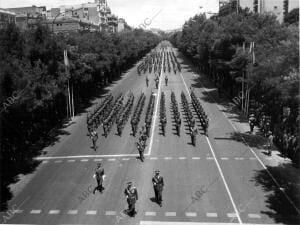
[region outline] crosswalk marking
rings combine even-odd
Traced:
[[[60,212],[60,210],[51,210],[50,209],[49,214],[59,214]]]
[[[87,211],[86,214],[87,215],[96,215],[97,213],[97,211],[95,210],[89,210],[91,211]]]
[[[88,162],[90,160],[88,159],[82,159],[81,162]]]
[[[244,160],[244,158],[240,157],[235,157],[235,160]]]
[[[217,213],[206,213],[206,216],[209,217],[218,217]]]
[[[251,218],[255,219],[259,219],[262,217],[258,214],[248,214],[248,217]]]
[[[128,158],[122,158],[123,161],[127,161],[131,159]]]
[[[31,210],[30,214],[40,214],[41,212],[41,210]]]
[[[227,216],[231,218],[236,217],[237,217],[237,214],[235,213],[227,213]]]
[[[94,159],[94,161],[102,161],[102,159]]]
[[[211,157],[207,157],[207,160],[213,160],[215,158]]]
[[[66,162],[75,162],[75,160],[69,160]]]
[[[67,214],[74,215],[78,213],[78,210],[69,210]]]
[[[176,212],[167,212],[166,211],[165,216],[169,216],[167,217],[172,216],[176,216]]]
[[[200,157],[192,157],[192,159],[196,160],[200,159]]]
[[[112,158],[108,159],[108,161],[116,161],[116,159],[115,158]]]
[[[116,215],[116,212],[114,211],[107,211],[106,210],[105,215]]]
[[[165,160],[171,160],[173,158],[171,157],[164,157]]]
[[[179,160],[185,160],[187,158],[185,157],[179,157]]]
[[[145,212],[145,216],[156,216],[156,212]]]
[[[221,160],[228,160],[228,158],[226,157],[222,157]]]
[[[197,215],[197,213],[193,212],[187,212],[185,213],[187,217],[196,217]]]

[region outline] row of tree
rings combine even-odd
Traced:
[[[250,12],[248,9],[241,9],[237,10],[232,4],[227,4],[221,9],[219,14],[208,18],[204,14],[196,15],[184,24],[182,31],[175,33],[171,36],[170,41],[202,71],[231,97],[241,96],[242,86],[244,82],[244,90],[250,91],[250,106],[252,111],[259,110],[265,114],[271,116],[272,124],[272,130],[289,133],[291,135],[295,135],[299,132],[297,124],[299,123],[298,111],[299,94],[298,90],[299,80],[299,16],[295,16],[300,9],[295,9],[286,15],[284,23],[280,24],[272,14],[259,14]],[[284,115],[283,108],[289,108],[291,112]]]
[[[25,174],[35,168],[37,162],[31,159],[39,154],[43,147],[56,141],[56,134],[52,135],[53,128],[62,125],[67,115],[67,100],[68,92],[67,83],[70,82],[73,89],[74,96],[75,114],[83,110],[89,103],[90,99],[101,95],[103,88],[116,79],[160,42],[159,37],[151,33],[138,29],[117,34],[110,34],[97,32],[93,33],[88,32],[63,34],[53,34],[45,26],[40,26],[21,32],[14,24],[10,24],[0,30],[0,111],[1,115],[0,144],[0,157],[1,208],[6,207],[6,200],[11,197],[7,186],[16,180],[16,175],[21,173]],[[65,49],[69,50],[70,76],[66,75],[63,53]]]

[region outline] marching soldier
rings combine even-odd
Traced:
[[[160,206],[161,208],[162,206],[162,193],[164,185],[163,177],[159,175],[160,171],[158,170],[155,171],[155,175],[152,179],[152,181],[154,189],[155,197],[156,201]]]
[[[144,147],[142,143],[142,141],[140,141],[135,144],[137,144],[138,152],[139,150],[140,159],[143,163],[144,161]]]
[[[128,207],[127,214],[134,217],[137,212],[136,212],[135,208],[135,204],[138,199],[138,193],[136,187],[132,186],[132,182],[128,182],[128,185],[124,192],[125,195],[127,199]]]
[[[191,141],[193,146],[196,146],[196,139],[197,129],[198,128],[195,127],[191,128]]]
[[[101,163],[98,163],[96,168],[94,177],[95,177],[97,182],[97,186],[94,190],[94,194],[96,190],[100,190],[99,191],[101,194],[105,188],[103,187],[103,183],[105,175],[104,172],[104,168],[103,168]]]
[[[92,130],[91,137],[93,143],[93,147],[96,152],[97,145],[96,147],[97,138],[98,140],[98,135],[96,131],[94,130],[93,132]]]
[[[181,122],[181,120],[179,116],[176,122],[176,125],[177,135],[180,136],[180,132]]]
[[[148,76],[146,76],[146,84],[147,88],[148,86],[149,81]]]
[[[254,129],[255,119],[254,114],[251,114],[249,120],[250,131],[252,134]]]
[[[163,134],[165,137],[165,129],[167,121],[166,120],[165,116],[161,119],[162,129]]]
[[[169,77],[165,76],[165,85],[168,86],[168,78]]]

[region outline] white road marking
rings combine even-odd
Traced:
[[[199,158],[201,157],[192,157],[192,159],[197,160],[201,159]]]
[[[82,159],[81,162],[88,162],[90,160],[88,159]]]
[[[171,157],[164,157],[165,160],[171,160],[173,158]]]
[[[233,218],[237,217],[237,214],[235,213],[227,213],[227,217]]]
[[[156,212],[145,212],[145,216],[156,216]]]
[[[54,161],[54,163],[61,163],[63,161],[61,160],[58,160]]]
[[[248,214],[249,219],[250,218],[257,219],[261,219],[261,215],[257,214]]]
[[[150,157],[150,160],[157,160],[159,158],[155,157]]]
[[[151,154],[153,142],[154,133],[156,121],[158,109],[158,106],[160,95],[162,75],[162,71],[163,67],[162,66],[159,78],[159,80],[158,93],[156,97],[156,101],[155,110],[154,114],[152,127],[150,141],[149,146],[149,150],[147,154],[144,155],[148,156],[152,155]],[[162,62],[163,64],[164,57],[163,55],[163,59]]]
[[[215,158],[211,157],[208,157],[205,159],[209,160],[213,160]]]
[[[179,157],[179,160],[185,160],[187,158],[185,157]]]
[[[23,212],[23,210],[15,209],[17,210],[13,210],[14,215],[15,214],[18,214]]]
[[[187,212],[184,214],[188,217],[196,217],[197,215],[197,213],[193,212]]]
[[[139,225],[237,225],[237,223],[218,223],[198,222],[184,222],[166,221],[140,221]],[[277,225],[275,224],[260,224],[246,223],[243,225]]]
[[[230,160],[226,157],[222,157],[221,160]]]
[[[117,154],[115,155],[84,155],[68,156],[62,156],[46,157],[37,157],[34,159],[38,160],[42,160],[59,159],[70,159],[87,158],[102,158],[123,157],[135,157],[140,155],[138,154]]]
[[[242,157],[235,157],[235,160],[244,160],[244,158]]]
[[[131,159],[129,158],[122,158],[123,161],[127,161]]]
[[[69,210],[67,214],[74,215],[78,213],[78,210]]]
[[[169,217],[174,216],[176,216],[176,212],[165,212],[165,216]]]
[[[106,210],[105,215],[116,215],[116,211],[107,211]]]
[[[217,213],[206,213],[206,216],[209,217],[214,217],[214,218],[218,217]]]
[[[94,161],[102,161],[104,159],[94,159]]]
[[[233,206],[234,210],[236,213],[239,223],[242,224],[242,221],[239,215],[237,208],[230,191],[224,176],[222,170],[216,157],[213,149],[211,145],[210,141],[207,136],[206,139],[207,141],[213,156],[213,159],[214,157],[218,169],[224,184],[227,192],[229,196],[231,202]],[[190,93],[187,87],[183,78],[182,74],[180,73],[181,76],[186,88],[187,92],[189,95],[190,97]]]
[[[109,158],[111,159],[108,159],[108,161],[115,161],[117,159],[113,158]]]
[[[59,214],[60,212],[60,210],[50,210],[48,214]]]
[[[86,211],[86,215],[96,215],[97,213],[97,211],[95,210],[89,210],[91,211]]]
[[[250,160],[256,160],[258,159],[254,157],[250,157]]]
[[[30,214],[40,214],[41,212],[41,210],[32,210],[31,209]]]
[[[43,163],[48,163],[50,161],[45,160],[43,161],[41,162]]]
[[[67,162],[75,162],[75,160],[67,160]]]

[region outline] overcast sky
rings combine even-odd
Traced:
[[[138,27],[140,24],[144,24],[145,29],[152,28],[159,28],[164,30],[180,28],[186,20],[198,13],[207,11],[217,12],[219,0],[107,0],[113,14],[125,19],[130,26]],[[34,5],[39,6],[46,6],[48,9],[62,5],[72,5],[89,2],[94,2],[94,0],[22,0],[0,0],[0,8],[8,8],[28,6]]]

